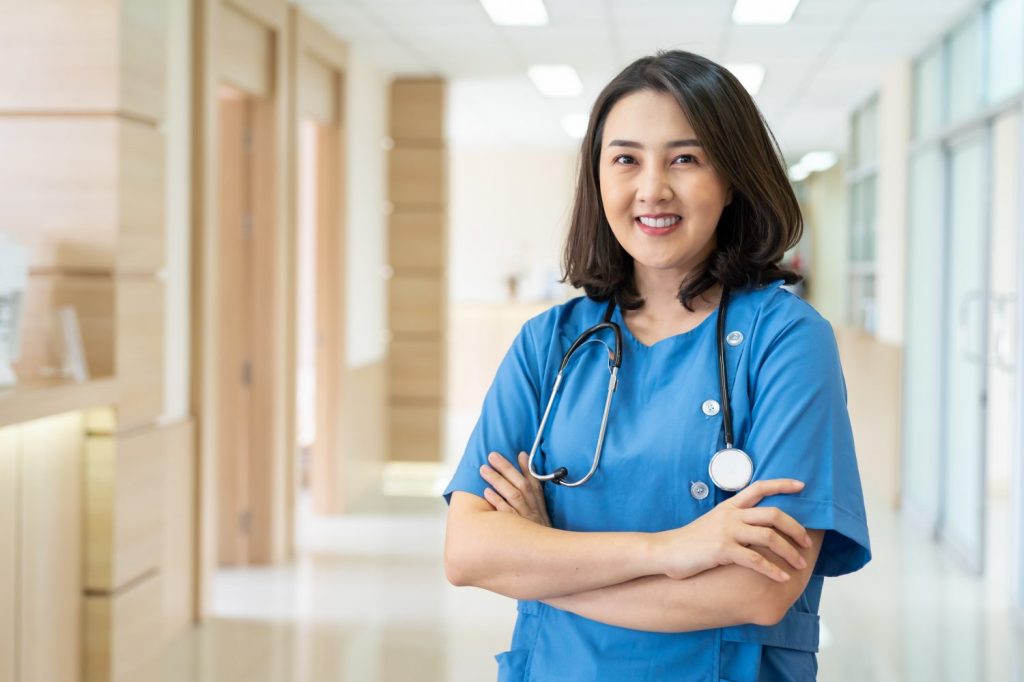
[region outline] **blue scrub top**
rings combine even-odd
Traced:
[[[652,633],[606,625],[533,601],[520,601],[510,650],[498,655],[499,680],[667,680],[749,682],[816,679],[819,628],[818,611],[823,578],[856,571],[870,560],[868,531],[846,400],[846,388],[833,329],[810,305],[782,287],[782,279],[761,287],[732,291],[725,330],[742,332],[742,342],[725,346],[736,445],[751,454],[755,480],[792,477],[807,484],[799,494],[768,497],[759,506],[779,507],[808,529],[826,529],[821,552],[807,588],[779,624],[769,627],[750,625],[682,633]],[[574,531],[660,531],[687,525],[730,495],[717,489],[707,476],[710,457],[725,444],[721,411],[702,409],[707,400],[721,400],[717,370],[717,310],[692,330],[647,346],[632,337],[617,306],[612,318],[622,329],[623,357],[600,466],[592,479],[579,488],[544,485],[548,511],[554,527]],[[486,485],[478,470],[494,450],[513,460],[519,451],[529,452],[564,353],[580,333],[604,319],[607,303],[579,296],[526,322],[499,368],[461,462],[444,495],[460,490],[482,496]],[[579,349],[569,364],[535,466],[543,472],[566,466],[571,481],[583,476],[591,465],[608,383],[607,346],[594,340]],[[693,482],[705,482],[713,492],[701,501],[690,494]],[[608,348],[614,346],[612,333],[601,332]]]

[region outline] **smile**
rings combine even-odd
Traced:
[[[658,217],[638,216],[634,221],[641,231],[648,235],[659,236],[665,235],[673,231],[676,226],[682,221],[681,217],[677,215]]]
[[[669,227],[681,220],[681,216],[671,216],[652,218],[654,217],[640,216],[636,219],[647,227],[660,228],[664,228]]]

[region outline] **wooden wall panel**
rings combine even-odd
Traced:
[[[115,356],[116,373],[119,382],[118,427],[122,432],[153,423],[163,411],[164,319],[163,283],[153,278],[120,277],[117,281],[116,304],[117,333]]]
[[[395,269],[431,272],[439,275],[442,271],[442,264],[446,261],[447,243],[446,215],[435,211],[427,212],[416,212],[405,211],[392,213],[390,217],[388,246],[389,250],[389,264]]]
[[[445,203],[446,184],[444,179],[445,159],[445,150],[440,147],[406,147],[396,146],[391,150],[388,167],[390,192],[390,201],[396,205],[405,204],[416,206],[439,206]]]
[[[118,109],[143,116],[151,121],[162,121],[165,117],[167,83],[166,79],[168,7],[166,3],[178,0],[149,0],[142,2],[135,0],[106,0],[120,7],[120,44],[121,53],[119,94],[121,105]]]
[[[88,590],[113,591],[142,576],[158,569],[161,557],[162,478],[164,474],[164,438],[162,429],[154,427],[114,436],[89,436],[86,445],[86,522],[85,585]]]
[[[20,482],[20,564],[19,655],[21,679],[54,682],[78,682],[80,676],[82,593],[82,479],[81,470],[83,419],[80,412],[28,422],[21,426]]]
[[[118,219],[118,178],[117,155],[120,124],[113,118],[53,118],[0,117],[0,147],[3,151],[4,163],[0,164],[0,214],[3,218],[3,228],[31,249],[30,263],[32,268],[53,268],[109,270],[114,266]]]
[[[17,427],[0,428],[0,682],[14,682],[16,678],[15,662],[18,643],[17,621],[19,613],[17,603],[17,562],[19,557],[17,537],[17,512],[18,508],[17,459],[19,444],[19,431]]]
[[[437,404],[444,399],[445,377],[445,369],[437,358],[444,356],[439,339],[417,341],[409,340],[396,340],[392,342],[389,366],[389,392],[393,400],[400,401],[411,400],[415,401],[430,400]]]
[[[116,110],[119,86],[118,68],[118,15],[121,3],[112,0],[105,2],[67,2],[63,0],[36,0],[32,2],[5,2],[0,5],[0,63],[19,65],[16,69],[0,68],[0,111],[82,110]]]
[[[190,420],[164,426],[160,431],[163,469],[161,499],[162,542],[159,569],[161,589],[163,642],[168,642],[192,626],[193,618],[195,536],[194,525],[196,510],[194,448],[194,424]]]
[[[443,137],[444,82],[433,79],[428,80],[400,79],[393,82],[390,112],[390,135],[398,144],[424,142],[440,143]]]
[[[388,289],[389,303],[389,328],[393,334],[438,335],[443,334],[446,324],[444,317],[445,300],[447,295],[446,280],[437,276],[406,274],[395,274],[390,280]]]
[[[158,653],[163,645],[161,625],[161,587],[159,575],[154,574],[114,595],[89,595],[84,599],[84,682],[127,682],[139,679],[139,674]]]
[[[26,383],[40,380],[47,368],[54,369],[61,363],[56,344],[59,338],[55,310],[65,306],[74,306],[78,317],[89,372],[92,377],[110,376],[113,371],[114,286],[111,279],[104,277],[39,274],[30,276],[25,296],[22,332],[21,357],[15,368],[20,379]]]
[[[390,433],[390,450],[389,455],[392,460],[407,461],[437,461],[440,447],[442,411],[440,407],[435,405],[409,405],[392,403],[390,407],[391,428]]]
[[[153,126],[113,117],[0,117],[0,149],[4,150],[5,163],[0,164],[0,209],[4,228],[30,249],[30,266],[34,269],[86,270],[108,272],[119,266],[130,271],[155,271],[163,265],[164,221],[164,136]]]
[[[336,71],[318,59],[302,54],[300,67],[297,73],[299,91],[298,95],[302,116],[310,118],[323,125],[335,125],[339,119],[338,105],[339,101],[339,79]]]
[[[0,63],[17,64],[16,69],[0,69],[0,112],[85,112],[122,113],[155,121],[163,119],[166,61],[166,0],[140,2],[117,0],[93,0],[89,2],[69,2],[65,0],[34,0],[30,2],[5,2],[0,5]]]
[[[165,136],[153,127],[127,122],[120,126],[119,180],[118,191],[119,200],[118,271],[125,273],[154,273],[163,267],[165,258]]]
[[[223,81],[238,88],[251,95],[263,97],[272,95],[274,58],[273,35],[268,28],[246,15],[225,5],[220,15],[220,38],[218,55],[220,75]]]

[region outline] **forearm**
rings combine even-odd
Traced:
[[[599,622],[632,629],[655,632],[683,632],[723,627],[752,622],[757,618],[755,606],[766,584],[774,582],[743,567],[723,566],[680,580],[659,576],[650,576],[595,590],[544,600],[549,605]]]
[[[592,591],[543,600],[550,605],[596,621],[621,627],[654,632],[682,632],[751,623],[769,626],[778,620],[806,588],[823,540],[823,531],[811,530],[812,547],[798,549],[808,565],[799,571],[788,568],[791,574],[790,581],[779,583],[747,568],[735,565],[721,566],[681,580],[660,576],[647,577]],[[785,562],[771,551],[759,548],[755,550],[777,566],[783,567]]]
[[[484,510],[486,502],[466,493],[455,493],[468,497],[452,501],[445,551],[446,571],[451,582],[457,585],[473,585],[517,599],[538,600],[591,591],[659,573],[655,565],[652,536],[644,533],[586,533],[565,531],[538,525],[516,515]]]

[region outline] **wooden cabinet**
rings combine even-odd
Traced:
[[[16,673],[15,667],[17,644],[16,636],[17,632],[16,583],[18,555],[17,550],[17,456],[19,444],[19,434],[17,428],[0,428],[0,682],[14,682]]]
[[[0,682],[43,680],[50,682],[79,682],[81,671],[82,564],[82,499],[81,450],[84,418],[77,411],[0,428]]]

